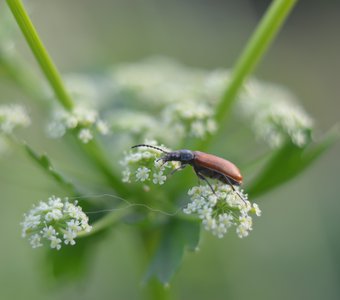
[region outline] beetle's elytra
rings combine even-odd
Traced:
[[[155,149],[164,153],[164,154],[160,159],[165,163],[169,161],[177,161],[181,163],[180,167],[172,171],[172,173],[184,168],[188,165],[192,166],[195,172],[198,177],[206,182],[212,190],[214,192],[207,178],[216,179],[226,184],[230,185],[235,192],[233,185],[240,185],[243,178],[238,168],[234,164],[227,160],[214,155],[198,151],[184,150],[180,150],[168,152],[158,147],[150,145],[144,144],[140,144],[132,147],[133,148],[142,147],[146,147]]]

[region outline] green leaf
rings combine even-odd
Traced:
[[[198,221],[172,219],[164,228],[161,233],[161,236],[159,244],[148,269],[145,278],[145,283],[151,279],[155,278],[162,283],[165,284],[169,283],[172,277],[180,265],[183,257],[185,248],[186,248],[192,251],[196,249],[199,241],[200,225]]]
[[[100,233],[83,238],[77,239],[75,246],[64,245],[59,251],[54,249],[50,249],[47,254],[47,262],[46,266],[48,272],[56,282],[60,282],[81,279],[87,272],[90,265],[91,257],[93,257],[94,246],[97,245],[99,240],[103,238],[106,232],[101,231]],[[51,278],[50,276],[47,278]]]
[[[40,155],[35,152],[31,147],[26,144],[25,148],[30,158],[32,158],[42,169],[46,171],[48,175],[58,183],[64,187],[65,189],[73,194],[77,194],[77,190],[75,186],[69,181],[60,173],[55,170],[49,158],[45,155]]]
[[[339,136],[339,131],[336,127],[332,130],[330,130],[320,142],[311,142],[304,147],[299,147],[295,145],[290,141],[288,141],[275,153],[252,183],[247,190],[251,198],[256,197],[277,187],[287,181],[295,177],[309,166],[338,140]]]

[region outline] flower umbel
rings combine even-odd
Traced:
[[[55,112],[54,120],[49,124],[48,128],[48,132],[49,136],[53,138],[57,138],[61,137],[66,134],[66,130],[79,129],[78,137],[82,142],[86,144],[92,140],[94,136],[94,132],[97,132],[102,135],[107,135],[109,132],[109,128],[107,124],[101,119],[100,119],[97,111],[84,106],[77,106],[72,112],[64,111],[59,111]]]
[[[252,229],[252,217],[248,214],[253,213],[260,217],[261,212],[257,204],[251,204],[247,199],[247,195],[236,187],[237,191],[236,193],[229,185],[221,184],[213,185],[214,193],[208,185],[195,186],[188,191],[191,201],[183,211],[187,214],[197,214],[200,219],[201,219],[205,229],[211,232],[218,237],[221,238],[226,234],[230,227],[235,226],[237,234],[240,238],[246,237]]]
[[[122,172],[122,181],[125,182],[138,181],[145,182],[152,181],[156,185],[163,185],[167,178],[164,172],[167,168],[170,169],[175,169],[178,164],[177,162],[168,162],[164,165],[160,159],[162,155],[161,152],[151,148],[139,148],[138,152],[131,151],[125,154],[124,158],[120,163],[124,168]],[[162,145],[159,147],[155,141],[147,141],[146,144],[154,146],[157,146],[166,151],[170,150]]]
[[[0,133],[9,134],[11,134],[15,128],[22,127],[26,127],[30,125],[31,121],[24,107],[20,105],[16,104],[11,104],[13,105],[1,105],[0,108]]]
[[[75,245],[75,239],[78,233],[83,231],[88,232],[93,228],[88,223],[88,218],[76,201],[71,204],[67,198],[63,199],[53,196],[51,196],[46,203],[41,201],[38,205],[33,207],[27,214],[24,214],[24,221],[21,223],[22,227],[22,236],[27,237],[32,247],[35,248],[48,244],[53,249],[61,249],[63,243],[66,244]]]
[[[281,146],[284,141],[288,138],[298,147],[302,147],[310,141],[310,134],[313,127],[313,120],[300,106],[295,95],[285,88],[274,84],[270,84],[253,79],[248,84],[245,94],[241,94],[239,102],[241,114],[248,119],[253,120],[252,127],[257,136],[267,142],[273,148]]]

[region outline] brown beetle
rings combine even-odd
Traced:
[[[234,185],[239,186],[242,182],[243,178],[238,168],[234,164],[229,161],[214,155],[198,151],[184,150],[186,149],[169,152],[162,149],[151,145],[144,144],[140,144],[132,147],[133,148],[142,147],[146,147],[153,148],[166,154],[159,159],[165,163],[169,161],[178,161],[182,164],[178,168],[173,170],[171,173],[172,174],[177,171],[184,168],[188,165],[192,166],[198,178],[204,180],[209,186],[214,193],[214,191],[207,178],[216,179],[226,184],[230,185],[233,190],[238,194],[243,201],[244,201],[243,197],[235,190]]]

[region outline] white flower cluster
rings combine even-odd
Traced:
[[[217,184],[212,186],[215,192],[212,191],[210,187],[206,185],[196,186],[192,188],[188,191],[188,195],[191,197],[191,201],[183,211],[187,214],[197,214],[202,221],[205,229],[220,238],[222,238],[228,231],[230,227],[235,226],[237,235],[241,238],[246,237],[252,229],[252,218],[249,213],[252,213],[260,217],[261,211],[256,203],[252,204],[247,200],[247,196],[235,186],[236,191],[233,191],[229,185],[223,184]]]
[[[112,81],[116,84],[115,88],[122,91],[126,91],[134,95],[148,107],[162,107],[167,104],[186,101],[187,99],[206,100],[203,95],[201,87],[205,77],[205,71],[197,69],[184,67],[175,61],[167,58],[156,57],[144,60],[140,62],[127,64],[122,64],[114,67],[110,74]]]
[[[180,134],[179,137],[184,137],[187,135],[192,136],[198,138],[204,138],[207,134],[211,134],[215,132],[217,128],[217,126],[213,118],[214,114],[212,107],[207,104],[203,103],[196,103],[193,101],[188,101],[181,103],[176,103],[168,105],[162,112],[164,123],[168,130],[176,124],[177,124],[177,130]]]
[[[242,112],[245,118],[252,120],[252,128],[257,136],[265,141],[272,147],[279,147],[288,137],[296,145],[300,147],[304,146],[309,141],[313,123],[311,117],[298,105],[296,97],[288,90],[280,86],[272,84],[268,84],[255,80],[251,80],[247,86],[246,92],[241,95],[239,103]]]
[[[76,106],[71,112],[65,111],[56,111],[53,121],[49,124],[48,128],[48,132],[49,136],[53,138],[57,138],[61,137],[69,130],[78,130],[78,137],[83,143],[87,143],[93,139],[95,131],[103,135],[107,135],[109,133],[109,129],[108,125],[104,121],[100,119],[97,111],[83,106]]]
[[[17,104],[14,104],[10,105],[0,105],[0,133],[8,134],[12,134],[13,130],[19,127],[26,127],[30,125],[31,121],[27,113],[25,108],[22,106]]]
[[[217,76],[206,76],[207,71],[184,67],[177,63],[171,60],[162,58],[145,60],[139,63],[120,65],[112,70],[111,75],[116,91],[116,96],[126,99],[125,103],[134,99],[135,115],[137,119],[142,121],[145,128],[145,137],[157,139],[162,139],[164,142],[172,144],[181,139],[192,136],[198,138],[203,138],[207,135],[213,133],[216,129],[216,124],[213,117],[215,112],[209,103],[217,100],[213,92],[211,96],[205,87],[213,85],[213,79]],[[134,133],[138,126],[133,122],[126,122],[124,118],[125,114],[121,115],[116,113],[112,118],[113,125],[118,124],[129,125],[129,129]],[[144,117],[142,120],[136,116],[140,114]],[[142,104],[139,108],[135,103]],[[159,125],[153,126],[154,122]]]
[[[144,60],[140,62],[122,64],[114,66],[104,73],[93,75],[71,74],[67,76],[67,84],[73,97],[90,107],[95,107],[97,111],[80,107],[75,109],[72,113],[57,113],[55,121],[50,124],[50,136],[60,137],[69,129],[77,128],[80,139],[85,143],[93,139],[94,130],[106,135],[109,126],[98,118],[98,111],[105,111],[105,115],[111,130],[126,136],[126,131],[130,134],[129,138],[137,140],[146,139],[155,139],[175,147],[181,144],[183,140],[191,137],[198,138],[203,138],[215,132],[217,128],[214,118],[216,106],[228,86],[231,74],[229,70],[208,70],[186,67],[170,59],[157,57]],[[287,137],[296,145],[303,146],[309,141],[313,124],[312,120],[302,108],[298,105],[296,97],[282,87],[254,79],[250,79],[245,85],[244,90],[239,97],[237,112],[254,131],[257,136],[273,147],[279,147]]]
[[[22,237],[28,237],[30,243],[33,248],[41,247],[44,244],[49,244],[50,247],[58,250],[61,248],[63,243],[67,245],[74,245],[78,233],[83,231],[88,232],[93,228],[88,223],[88,218],[81,208],[76,202],[70,203],[67,198],[63,199],[53,196],[48,199],[48,202],[40,202],[38,206],[34,206],[27,214],[24,214],[24,221],[21,223],[22,227]]]
[[[174,162],[169,162],[165,164],[159,159],[163,153],[154,149],[141,147],[138,151],[131,151],[125,154],[124,158],[120,162],[123,167],[122,176],[122,181],[129,183],[133,181],[139,181],[145,183],[152,181],[156,185],[163,185],[167,178],[165,171],[167,168],[170,171],[178,166],[178,163]],[[155,141],[147,141],[147,145],[157,146],[166,151],[170,151],[162,145],[159,147]]]

